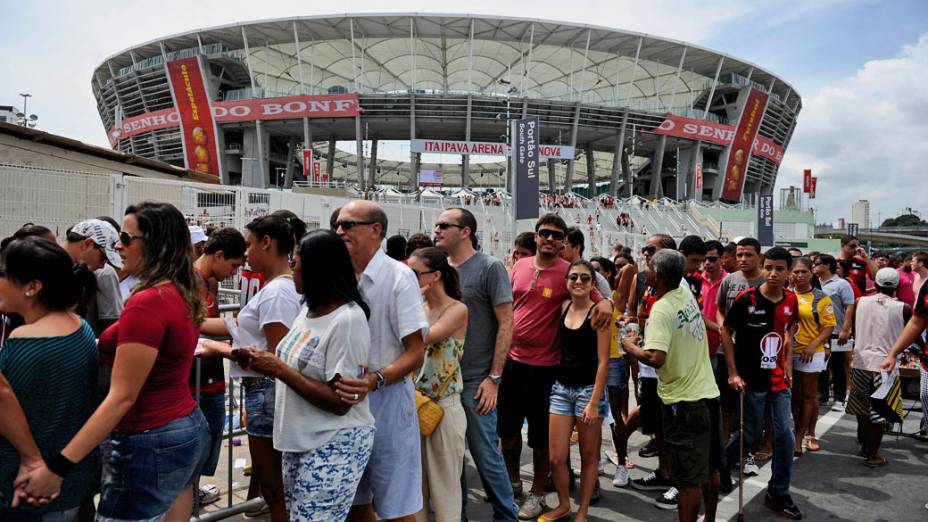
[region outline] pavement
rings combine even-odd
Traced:
[[[807,452],[793,463],[792,496],[807,521],[845,521],[864,522],[928,521],[928,511],[923,507],[928,498],[925,478],[928,474],[928,443],[918,441],[909,436],[888,434],[884,436],[881,452],[890,462],[886,467],[871,469],[865,466],[856,441],[856,418],[823,406],[817,429],[822,450],[815,453]],[[677,512],[655,508],[654,501],[661,492],[642,492],[630,488],[614,488],[611,482],[615,467],[607,461],[605,475],[599,477],[602,499],[590,509],[589,519],[595,521],[675,521]],[[784,520],[763,506],[765,487],[770,475],[770,462],[761,465],[759,476],[746,479],[744,498],[745,521]],[[466,467],[468,486],[468,517],[470,521],[490,521],[492,511],[484,496],[480,481],[468,453]],[[242,502],[246,497],[248,480],[234,461],[241,465],[248,456],[246,443],[233,449],[233,503]],[[647,440],[639,433],[634,433],[629,442],[629,453],[637,467],[630,472],[633,479],[643,477],[657,466],[657,458],[638,458],[637,451]],[[908,434],[918,431],[922,413],[917,399],[907,398],[903,401],[908,412],[901,432]],[[227,447],[224,446],[217,480],[203,479],[218,485],[222,493],[222,500],[204,509],[210,511],[227,505]],[[717,520],[738,520],[738,489],[720,500]],[[522,477],[527,491],[531,481],[530,449],[525,445],[522,457]],[[578,447],[571,445],[573,466],[579,465]],[[246,519],[240,515],[227,520],[269,520],[268,516]],[[550,505],[556,505],[556,494],[546,496]],[[612,450],[604,444],[604,452]]]

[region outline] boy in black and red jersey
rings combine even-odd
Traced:
[[[798,322],[798,301],[796,295],[785,288],[793,258],[783,247],[773,247],[765,253],[763,264],[764,283],[759,287],[746,289],[737,296],[725,317],[722,337],[731,388],[744,394],[744,449],[750,449],[762,436],[765,410],[769,406],[774,428],[774,447],[771,476],[764,504],[786,518],[797,520],[803,516],[791,499],[789,490],[795,441],[792,425],[791,409],[792,339]],[[726,449],[729,465],[739,463],[740,432],[735,431],[729,440]]]

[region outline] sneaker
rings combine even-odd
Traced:
[[[655,472],[653,472],[644,478],[632,480],[631,484],[633,488],[644,491],[663,491],[672,486],[670,479],[660,476]]]
[[[598,475],[605,475],[605,464],[604,460],[600,459],[598,466]],[[579,477],[581,476],[581,468],[577,467],[572,469],[574,476]]]
[[[518,516],[522,520],[530,520],[537,519],[541,514],[544,509],[544,496],[537,496],[533,494],[528,494],[525,501],[521,505]]]
[[[831,410],[835,412],[844,412],[846,407],[846,401],[837,401],[837,399],[833,405],[832,404]]]
[[[747,477],[755,476],[759,473],[759,468],[756,464],[754,458],[752,454],[748,454],[745,459],[744,464],[743,474]]]
[[[655,506],[661,509],[672,510],[677,509],[679,492],[676,487],[671,487],[660,496],[656,499]]]
[[[248,518],[249,519],[253,518],[257,518],[270,513],[270,508],[266,503],[257,508],[249,511],[245,511],[243,514],[244,518]]]
[[[203,484],[198,491],[198,503],[201,505],[205,505],[213,503],[219,500],[220,496],[218,487],[212,484]]]
[[[802,520],[802,514],[798,508],[793,502],[790,495],[774,497],[767,491],[764,502],[765,506],[781,515],[782,517],[793,520]]]
[[[646,445],[639,449],[638,455],[643,458],[649,458],[657,456],[657,444],[655,440],[651,439]]]
[[[629,483],[629,472],[625,466],[619,465],[621,466],[617,466],[615,474],[612,482],[613,486],[619,488],[623,487],[627,487]]]

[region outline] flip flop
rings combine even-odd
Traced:
[[[568,510],[565,514],[554,518],[550,518],[544,514],[540,516],[537,520],[537,522],[552,522],[569,519],[572,513]]]
[[[817,439],[813,437],[809,437],[807,440],[806,447],[808,451],[814,452],[819,451],[821,447]]]

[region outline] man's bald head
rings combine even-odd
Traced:
[[[352,216],[351,219],[362,221],[370,221],[380,225],[380,235],[381,239],[386,238],[388,223],[388,219],[386,214],[380,205],[374,202],[366,200],[355,200],[342,207],[341,211],[339,215],[339,220],[343,220],[345,215]]]

